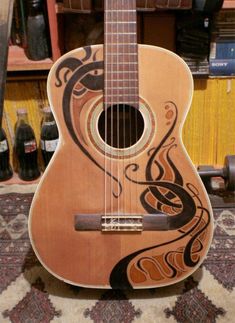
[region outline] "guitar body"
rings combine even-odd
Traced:
[[[39,259],[48,271],[63,281],[80,286],[102,288],[146,288],[163,286],[175,283],[190,275],[199,267],[209,248],[213,232],[212,213],[208,197],[199,177],[186,152],[181,139],[181,130],[192,99],[193,83],[191,74],[185,63],[176,55],[166,50],[152,46],[138,45],[139,69],[139,112],[143,120],[143,132],[135,144],[123,149],[104,144],[98,122],[103,109],[103,46],[97,45],[72,51],[59,59],[50,72],[48,83],[49,99],[59,128],[60,138],[59,145],[43,177],[35,194],[30,213],[29,228],[32,245]],[[153,227],[142,224],[151,215],[154,223]],[[142,219],[134,221],[131,216],[139,215]],[[94,230],[94,223],[99,226]],[[98,222],[101,218],[103,225]],[[120,218],[127,218],[126,222]],[[141,229],[137,230],[138,224]]]

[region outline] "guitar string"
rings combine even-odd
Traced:
[[[137,32],[137,14],[136,1],[134,0],[133,6],[134,6],[135,11],[134,15],[135,25],[135,33],[134,37],[135,47],[135,62],[138,63],[134,65],[134,71],[138,73],[135,73],[135,76],[136,74],[134,85],[135,101],[135,155],[137,160],[137,152],[138,146],[137,142],[138,138],[137,129],[138,129],[137,118],[137,113],[140,113],[140,110],[136,110],[141,107],[139,107],[139,88],[138,84],[139,80],[138,66],[139,68],[138,55],[138,51]],[[137,186],[135,183],[135,201],[137,201],[137,197],[138,191]],[[136,184],[138,181],[138,170],[136,170]]]
[[[115,4],[117,4],[118,3],[112,0],[112,6],[111,4],[112,10],[112,16],[110,22],[112,23],[108,25],[112,26],[111,27],[111,76],[111,147],[113,147],[114,143],[114,128],[113,130],[114,123],[113,118],[114,114],[113,113],[115,100],[114,99],[114,92],[115,94],[114,88],[114,84],[113,80],[115,79],[114,74],[115,53],[114,48],[114,40],[115,42],[114,33],[114,29],[115,13],[116,8]],[[111,196],[111,214],[114,214],[114,198],[113,194],[115,191],[114,185],[114,181],[112,181],[112,186],[111,193],[110,198]],[[112,155],[110,158],[111,166],[111,173],[115,175],[116,176],[114,172],[114,163]]]
[[[108,30],[107,26],[108,16],[107,18],[108,12],[108,3],[107,5],[108,0],[106,0],[105,3],[105,38],[104,51],[105,71],[105,87],[104,91],[105,97],[104,95],[105,123],[105,145],[104,143],[105,151],[105,163],[104,184],[105,188],[104,201],[105,209],[104,213],[105,223],[105,228],[107,224],[106,215],[107,217],[107,111],[108,91],[107,87],[108,83],[108,65],[107,56],[108,36]]]
[[[133,119],[133,128],[131,128],[131,142],[133,146],[134,144],[134,152],[135,160],[136,162],[137,142],[137,116],[138,98],[136,89],[137,77],[136,70],[137,66],[136,64],[132,64],[131,66],[130,64],[130,74],[132,75],[130,85],[130,91],[132,99],[131,101],[132,103],[132,110],[134,107],[134,113],[132,113]],[[138,51],[136,35],[137,30],[136,29],[137,18],[136,5],[136,0],[131,0],[131,18],[128,20],[132,23],[129,24],[129,35],[130,51],[129,62],[133,53],[133,63],[137,63],[137,51]],[[132,201],[136,201],[133,208],[133,203],[131,204],[132,206],[132,214],[136,213],[137,190],[137,185],[135,185],[134,188],[135,195],[132,195]],[[136,180],[137,182],[137,170],[135,173]],[[133,31],[131,27],[131,26],[134,26]],[[132,184],[131,189],[133,186]]]
[[[117,45],[115,42],[115,46],[117,57],[116,64],[117,70],[119,73],[120,56],[119,57],[120,51],[120,42],[121,44],[120,37],[120,32],[119,27],[121,24],[119,23],[121,19],[119,18],[121,11],[122,13],[122,8],[120,8],[120,1],[118,1],[117,4],[117,9],[118,11],[116,29],[117,27]],[[118,90],[116,90],[117,95],[118,93],[117,100],[117,124],[116,123],[117,131],[117,144],[118,152],[119,150],[120,152],[120,147],[119,128],[120,124],[119,115],[120,104],[119,103],[120,95],[119,97],[120,91],[119,92],[120,86],[120,74],[118,73],[117,75],[119,76],[118,86]],[[118,229],[120,229],[120,217],[119,219],[120,213],[119,207],[120,205],[120,195],[117,200],[117,204],[118,224]],[[119,151],[116,160],[117,168],[117,175],[119,182],[120,180],[119,163]]]
[[[134,137],[133,139],[131,136],[132,142],[135,137],[134,148],[134,156],[136,156],[136,140],[135,136],[136,132],[136,120],[135,116],[136,112],[136,95],[134,95],[133,97],[132,95],[133,100],[133,108],[135,109],[134,114],[133,123],[134,121],[134,126],[130,135]],[[132,93],[135,91],[134,86],[136,81],[134,77],[133,79],[133,72],[132,74],[131,83],[131,87],[134,87],[130,90],[131,94],[133,95]],[[132,43],[135,43],[135,39],[133,36],[133,39],[131,38],[133,34],[131,34],[131,29],[129,29],[130,34],[130,38],[129,42]],[[136,9],[135,8],[135,0],[131,0],[132,10]],[[133,22],[135,18],[135,13],[136,12],[132,11],[132,16],[130,20],[131,21]],[[136,201],[136,196],[134,196],[133,200]],[[136,190],[136,186],[135,184],[134,190]],[[133,57],[135,62],[135,55]],[[132,69],[130,66],[130,71],[132,71]],[[134,45],[132,44],[132,46],[137,46],[134,44]],[[136,47],[134,52],[135,53],[136,49]],[[134,209],[135,211],[135,206]],[[135,68],[134,69],[135,71]]]
[[[125,150],[126,144],[125,131],[126,123],[125,114],[126,110],[126,106],[127,105],[123,104],[122,121],[123,133],[123,137],[122,142],[123,140],[123,146]],[[124,23],[122,23],[122,27],[123,37],[122,45],[119,45],[123,47],[122,52],[123,62],[124,60],[125,51],[124,48],[125,48],[124,41],[124,31],[125,33]],[[122,158],[122,177],[123,187],[125,190],[124,168],[125,164],[124,160],[126,159]],[[122,89],[124,97],[126,97],[125,94],[126,94],[124,74],[123,72],[122,78]],[[123,205],[122,209],[124,215],[125,213],[125,203],[126,189],[125,192],[123,195]],[[124,12],[123,10],[122,17],[122,22],[124,22],[125,21],[125,17]],[[122,0],[122,8],[124,8],[124,1],[126,0]],[[124,66],[127,66],[123,64],[122,69],[122,71],[125,71]],[[127,93],[128,95],[128,92]]]
[[[127,48],[128,70],[129,70],[128,77],[128,93],[130,96],[130,90],[131,92],[130,86],[131,82],[131,76],[130,69],[131,71],[130,62],[130,56],[131,58],[130,52],[131,54],[130,45],[131,47],[130,28],[128,23],[128,38],[127,42],[128,42]],[[129,97],[128,111],[129,119],[129,147],[131,146],[132,132],[132,125],[131,110],[130,105],[131,107],[131,101]],[[132,204],[131,193],[130,182],[128,186],[129,194],[129,202],[130,214],[132,214]],[[130,11],[132,6],[130,3],[130,1],[128,1],[128,10],[127,14],[129,23],[131,19],[131,11]],[[130,157],[128,158],[130,159]],[[130,160],[129,161],[130,164]]]
[[[109,22],[113,21],[113,1],[111,0],[110,3],[109,11],[110,15],[108,22],[109,42],[108,53],[107,53],[109,60],[109,73],[108,98],[108,104],[109,102],[107,109],[110,109],[111,113],[111,119],[108,119],[108,123],[111,120],[111,124],[109,124],[109,134],[107,135],[111,136],[111,139],[110,146],[112,146],[113,138],[112,136],[113,132],[112,133],[113,127],[112,123],[113,117],[112,103],[113,93],[113,82],[112,78],[113,74],[113,64],[112,59],[113,61],[112,48],[112,41],[113,37],[112,30],[112,24]],[[111,178],[110,181],[110,197],[109,195],[110,201],[110,214],[112,214],[112,198],[113,182]],[[109,156],[110,166],[110,172],[113,176],[112,163],[112,157]]]
[[[106,134],[105,143],[107,152],[105,156],[108,164],[108,170],[113,177],[113,168],[112,159],[110,155],[110,146],[113,146],[113,126],[112,122],[113,118],[113,110],[112,106],[113,94],[113,77],[112,79],[113,71],[113,55],[112,51],[113,45],[113,37],[112,26],[111,22],[113,21],[113,1],[106,0],[106,35],[107,33],[106,42],[106,71],[107,69],[106,78],[107,79],[106,86],[106,126],[105,124]],[[106,176],[107,180],[106,186],[110,189],[106,193],[106,198],[108,198],[108,203],[106,211],[106,216],[112,214],[113,206],[112,194],[113,190],[113,181],[111,177]],[[109,114],[111,114],[111,118],[108,118]],[[106,226],[108,221],[105,221]]]

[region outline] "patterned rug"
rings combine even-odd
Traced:
[[[214,209],[215,225],[214,239],[208,255],[202,267],[197,270],[194,275],[173,286],[156,289],[126,292],[118,290],[92,290],[81,288],[76,288],[62,282],[51,276],[38,262],[31,248],[27,230],[27,219],[29,209],[36,185],[11,185],[5,186],[0,184],[0,323],[10,322],[15,323],[45,323],[50,322],[73,323],[87,322],[104,323],[118,323],[141,322],[152,323],[173,322],[188,323],[235,322],[235,293],[234,289],[235,281],[235,207]]]

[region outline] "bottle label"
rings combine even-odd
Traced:
[[[0,153],[4,152],[8,150],[8,147],[7,140],[2,140],[4,141],[0,141]]]
[[[54,121],[45,121],[44,120],[43,125],[48,126],[52,126],[56,124],[56,122]]]
[[[58,139],[53,139],[55,140],[41,140],[41,149],[46,151],[49,152],[54,152],[56,149],[58,143]]]
[[[36,150],[37,148],[36,140],[32,140],[24,143],[24,147],[25,153],[30,153]]]

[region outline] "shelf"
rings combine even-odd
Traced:
[[[33,61],[27,58],[23,48],[16,46],[10,46],[9,49],[8,62],[8,66],[7,70],[10,71],[20,71],[41,70],[49,70],[53,64],[53,60],[49,58],[44,60],[38,61]]]
[[[56,0],[47,0],[47,4],[49,25],[51,42],[52,57],[41,61],[33,61],[27,58],[23,49],[17,46],[10,46],[9,50],[8,63],[8,72],[26,71],[48,71],[56,60],[64,53],[64,45],[63,41],[64,37],[63,21],[63,15],[59,15],[67,11],[63,8],[63,3],[61,2],[56,3]],[[223,5],[223,9],[235,9],[235,0],[225,0]],[[83,11],[83,13],[88,12],[89,11]]]
[[[64,8],[62,1],[55,4],[55,6],[56,10],[55,10],[57,14],[70,13],[74,13],[72,12],[79,13],[77,12],[84,13],[89,13],[92,11],[90,10],[84,10],[72,9],[68,9]],[[225,0],[223,4],[222,10],[223,9],[235,9],[235,0]],[[149,11],[153,11],[152,9]]]
[[[71,9],[64,8],[64,7],[63,3],[59,2],[60,3],[56,3],[55,8],[57,9],[55,10],[57,14],[70,13],[83,13],[83,14],[87,13],[91,13],[93,11],[89,10],[85,10]]]

